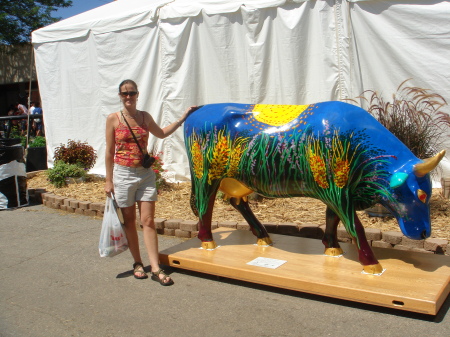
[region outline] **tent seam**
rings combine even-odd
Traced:
[[[163,116],[162,120],[164,121],[167,117],[168,114],[167,109],[167,100],[168,94],[167,83],[168,77],[167,62],[168,62],[165,56],[167,55],[166,50],[165,37],[161,25],[162,23],[160,18],[158,15],[158,35],[160,39],[160,53],[162,68],[162,81],[161,85],[163,89],[162,98],[162,112]],[[170,146],[172,142],[166,138],[164,144],[163,148],[163,152],[165,155],[165,163],[171,165],[173,161],[172,156],[172,152],[173,144]]]
[[[341,4],[340,0],[335,0],[334,13],[336,32],[337,59],[338,67],[338,82],[339,100],[343,100],[343,92],[345,89],[343,78],[342,69],[343,65],[342,64],[342,51],[344,50],[344,46],[342,46],[342,31],[341,26],[342,16],[341,9],[342,11]]]

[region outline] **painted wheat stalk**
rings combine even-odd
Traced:
[[[191,150],[193,166],[193,170],[195,175],[197,179],[201,179],[203,177],[204,167],[204,163],[203,156],[199,142],[195,139],[191,146]]]
[[[336,130],[333,140],[332,144],[333,158],[333,177],[334,182],[338,188],[343,188],[347,184],[351,167],[351,164],[353,160],[353,155],[350,159],[348,158],[350,147],[350,141],[345,144],[339,139]]]
[[[337,136],[336,134],[333,138],[332,147],[334,159],[333,162],[333,176],[334,182],[338,188],[342,188],[347,184],[350,167],[349,162],[347,158],[348,148],[344,148],[344,146]]]
[[[243,155],[247,148],[245,143],[243,139],[237,139],[235,143],[233,144],[230,155],[229,167],[227,171],[227,176],[229,177],[233,177],[237,176],[239,167],[240,161]]]
[[[230,153],[229,140],[224,134],[223,130],[220,130],[217,136],[217,141],[214,147],[212,158],[208,174],[208,184],[212,184],[213,180],[220,178],[224,175],[228,161]]]
[[[312,140],[309,145],[307,150],[308,156],[308,162],[311,170],[313,174],[313,177],[316,183],[322,188],[328,188],[329,184],[327,180],[327,173],[326,164],[322,157],[322,152],[320,146],[320,142],[316,140]]]
[[[345,186],[348,180],[348,176],[349,174],[350,168],[348,160],[340,158],[337,158],[334,164],[333,169],[334,177],[334,181],[337,187],[342,188]]]

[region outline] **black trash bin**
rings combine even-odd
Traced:
[[[26,176],[26,170],[24,158],[24,149],[20,143],[20,139],[0,139],[0,210],[18,207],[22,207],[28,205],[27,185]]]
[[[47,151],[46,147],[28,147],[27,151],[26,162],[26,172],[31,172],[43,170],[47,170]]]

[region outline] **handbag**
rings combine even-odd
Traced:
[[[130,126],[128,122],[125,118],[122,111],[120,111],[122,115],[122,117],[126,123],[138,147],[143,156],[142,163],[141,163],[144,168],[150,168],[153,164],[155,162],[155,158],[147,153],[144,153],[139,143]]]
[[[105,208],[99,242],[99,251],[100,257],[112,257],[117,255],[127,250],[128,248],[128,243],[125,231],[124,232],[123,225],[118,216],[116,209],[114,205],[114,196],[106,198]]]

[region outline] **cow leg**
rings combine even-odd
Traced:
[[[325,246],[325,250],[324,254],[330,256],[339,256],[343,255],[343,251],[338,242],[337,237],[337,227],[340,220],[337,214],[331,209],[327,206],[326,213],[326,227],[322,242]]]
[[[230,199],[230,203],[234,208],[240,212],[250,226],[252,233],[258,238],[257,243],[258,246],[268,246],[273,244],[271,239],[266,229],[256,217],[250,208],[248,202],[243,200],[243,198],[239,198],[232,197]]]
[[[359,259],[360,263],[364,266],[364,272],[370,274],[380,274],[383,272],[383,268],[374,255],[372,250],[370,246],[367,241],[363,225],[361,223],[355,211],[354,216],[354,221],[356,234],[355,238],[358,251]]]
[[[215,200],[215,192],[209,199],[207,209],[205,213],[200,217],[199,222],[199,227],[198,225],[199,230],[198,237],[202,242],[202,248],[210,250],[217,248],[217,244],[213,239],[211,228],[213,208]]]
[[[192,190],[190,204],[191,202],[191,207],[195,215],[199,217],[198,229],[199,229],[198,237],[202,242],[201,248],[211,250],[217,248],[217,245],[213,238],[211,230],[212,215],[217,189],[211,193],[209,199],[207,199],[207,206],[206,211],[201,215],[197,207],[196,196],[195,198],[196,192],[193,186]]]

